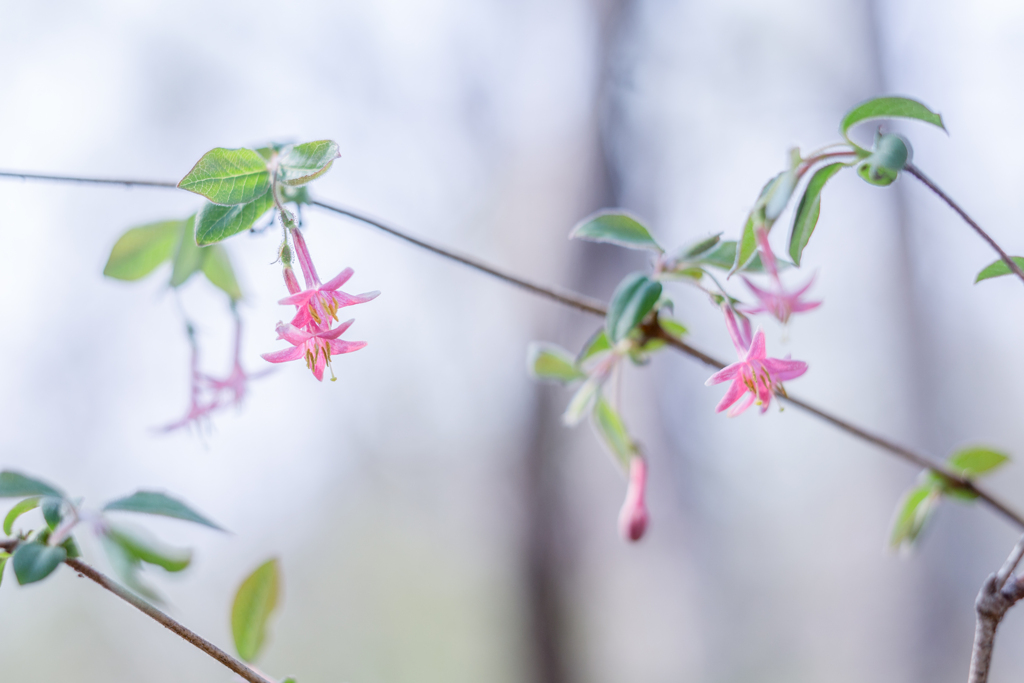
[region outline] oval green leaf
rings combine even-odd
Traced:
[[[941,494],[939,490],[931,486],[926,485],[913,488],[906,493],[897,507],[897,511],[894,519],[890,536],[890,544],[893,548],[908,547],[914,543],[937,507],[941,499]]]
[[[3,574],[7,563],[11,556],[8,552],[0,551],[0,584],[2,584]]]
[[[231,615],[232,631],[237,651],[241,659],[251,663],[258,655],[265,639],[267,622],[277,604],[279,592],[279,572],[277,559],[271,559],[256,569],[239,587],[234,602]]]
[[[654,307],[661,295],[662,289],[661,283],[650,279],[646,274],[638,272],[629,275],[620,283],[612,297],[608,310],[605,327],[609,342],[613,345],[628,336]]]
[[[635,444],[628,433],[622,420],[618,413],[605,398],[600,397],[595,404],[592,416],[592,423],[598,435],[623,468],[628,471],[630,460],[637,452]]]
[[[664,251],[638,219],[622,211],[610,210],[603,210],[585,218],[570,232],[569,239],[582,239],[590,241],[606,243],[633,249],[645,249],[660,253]]]
[[[177,250],[174,257],[170,282],[170,287],[177,287],[183,284],[202,267],[206,252],[195,243],[194,229],[196,216],[194,214],[182,224]]]
[[[841,163],[833,163],[817,170],[810,180],[798,205],[790,237],[789,253],[795,264],[799,266],[802,253],[812,235],[819,217],[821,192],[828,180],[845,166]]]
[[[232,206],[223,206],[208,203],[202,208],[196,218],[195,239],[199,246],[206,246],[223,240],[249,228],[275,204],[270,189],[249,203]]]
[[[574,357],[566,350],[554,344],[535,342],[528,347],[528,370],[533,377],[540,380],[548,380],[563,383],[567,383],[584,378],[586,375],[576,367]]]
[[[1009,456],[999,451],[983,447],[970,447],[959,450],[946,461],[950,468],[969,478],[988,473],[1010,461]]]
[[[41,499],[38,497],[24,499],[18,503],[9,511],[4,520],[3,525],[4,533],[9,536],[12,534],[14,523],[21,515],[38,507]]]
[[[1012,272],[1006,262],[1000,259],[987,266],[979,272],[976,278],[975,283],[992,278],[998,277],[1011,274]],[[1024,269],[1024,257],[1012,256],[1011,258],[1020,268]]]
[[[12,555],[12,564],[19,584],[25,585],[40,581],[49,576],[67,557],[67,551],[62,547],[52,547],[34,542],[20,544]]]
[[[130,229],[119,238],[112,249],[103,271],[104,276],[127,281],[135,281],[145,276],[171,257],[181,233],[183,221],[175,220],[148,224]]]
[[[206,254],[203,261],[202,270],[209,281],[227,294],[232,301],[239,301],[242,297],[242,293],[236,278],[227,250],[222,245],[216,244],[205,248]]]
[[[168,517],[192,522],[204,525],[216,530],[223,531],[225,530],[184,503],[163,493],[151,491],[138,491],[132,495],[109,502],[104,506],[103,511],[126,511]]]
[[[266,163],[262,156],[255,151],[248,149],[237,149],[215,148],[204,155],[190,172],[179,182],[178,187],[203,196],[215,204],[224,205],[236,205],[248,203],[261,196],[270,189],[270,178]]]
[[[0,473],[0,498],[11,497],[38,496],[47,496],[64,497],[64,494],[54,487],[48,484],[13,471],[5,470]]]
[[[329,170],[334,160],[340,157],[340,150],[338,144],[331,140],[322,140],[313,142],[305,143],[285,148],[279,159],[279,167],[278,176],[285,185],[292,186],[301,186],[321,176]]]
[[[115,543],[131,558],[139,562],[143,562],[160,567],[169,572],[179,572],[188,567],[192,558],[191,550],[177,548],[167,545],[148,532],[140,528],[133,528],[107,523],[106,536]]]
[[[870,120],[884,118],[902,118],[919,120],[936,126],[946,131],[940,114],[931,111],[927,106],[915,100],[901,97],[883,97],[869,100],[856,106],[843,117],[840,126],[840,133],[849,140],[848,131],[853,125]]]
[[[60,524],[63,518],[63,499],[48,496],[41,499],[40,505],[44,519],[47,525],[51,530],[55,530]]]

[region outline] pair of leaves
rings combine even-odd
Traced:
[[[274,195],[278,182],[288,188],[298,188],[325,174],[340,155],[338,144],[329,139],[296,145],[266,147],[259,150],[216,148],[206,153],[179,183],[179,187],[205,197],[212,203],[205,205],[196,217],[195,240],[201,246],[210,245],[248,229],[275,204]],[[308,201],[308,194],[294,192],[281,195],[279,201]]]
[[[233,300],[239,300],[242,294],[227,252],[222,246],[199,247],[194,239],[196,215],[184,220],[165,221],[144,225],[130,229],[120,237],[113,247],[103,272],[106,276],[121,280],[134,281],[146,276],[167,260],[172,260],[171,287],[177,287],[183,284],[195,273],[201,270],[210,282],[222,290]]]
[[[974,500],[977,496],[974,492],[957,486],[941,475],[928,469],[920,477],[917,485],[905,494],[898,505],[890,536],[890,545],[895,548],[912,546],[919,536],[944,496],[966,501]],[[946,462],[948,469],[963,477],[969,479],[990,473],[1010,460],[1004,453],[983,447],[969,447],[956,452]]]

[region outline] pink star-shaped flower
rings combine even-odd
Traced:
[[[806,372],[808,365],[801,361],[766,357],[765,336],[759,327],[751,339],[747,325],[745,336],[738,327],[732,309],[724,307],[726,322],[730,335],[740,357],[740,361],[728,366],[712,375],[706,382],[708,386],[732,380],[732,384],[716,408],[716,413],[729,409],[729,417],[741,414],[756,401],[761,407],[761,413],[767,411],[773,396],[777,393],[781,382],[799,377]],[[750,394],[743,402],[737,403],[746,392]]]
[[[814,283],[814,276],[801,288],[792,292],[786,291],[778,274],[777,262],[768,242],[767,233],[759,227],[754,233],[760,248],[762,262],[772,281],[772,290],[767,290],[756,286],[745,277],[743,279],[747,286],[758,300],[759,305],[742,309],[744,313],[755,314],[765,312],[771,314],[785,325],[792,314],[812,310],[820,306],[822,301],[805,301],[801,298]]]
[[[293,344],[292,348],[283,349],[278,351],[262,354],[263,359],[273,363],[281,363],[305,358],[307,366],[319,381],[323,380],[324,370],[330,367],[332,356],[353,352],[366,346],[366,341],[349,342],[337,338],[350,327],[354,320],[349,320],[332,329],[319,329],[315,327],[311,330],[301,329],[291,324],[279,322],[277,326],[278,338]],[[332,372],[332,381],[336,379]]]

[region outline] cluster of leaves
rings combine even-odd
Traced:
[[[20,498],[3,520],[4,533],[9,536],[14,533],[14,525],[22,515],[37,508],[41,509],[44,524],[40,527],[17,532],[13,554],[0,556],[0,576],[9,556],[18,584],[24,585],[44,580],[66,559],[80,557],[80,551],[72,533],[81,522],[88,522],[101,541],[113,569],[127,586],[141,595],[155,601],[159,596],[140,579],[140,571],[144,565],[157,566],[169,572],[179,572],[188,567],[192,556],[191,551],[168,546],[144,529],[111,519],[109,513],[130,512],[174,518],[202,525],[217,530],[222,528],[177,499],[160,492],[142,491],[108,502],[98,511],[83,509],[81,499],[71,499],[60,489],[45,482],[13,471],[2,471],[0,475],[0,498]]]
[[[652,274],[637,272],[627,275],[617,287],[611,299],[603,327],[595,332],[577,356],[556,345],[545,343],[532,343],[528,353],[528,369],[535,378],[567,385],[580,383],[562,416],[566,424],[575,425],[589,415],[595,430],[623,468],[628,469],[630,460],[639,453],[637,444],[629,434],[619,413],[605,395],[604,387],[625,358],[637,365],[647,364],[651,354],[666,346],[666,337],[680,339],[686,332],[685,327],[670,316],[672,302],[663,295],[661,279],[675,276],[672,268],[661,268]],[[573,230],[569,237],[653,252],[659,264],[663,264],[665,252],[648,231],[636,218],[622,212],[601,212],[586,219]],[[711,264],[712,258],[707,255],[718,246],[716,237],[714,243],[701,249],[699,257],[678,268],[698,268]]]
[[[924,470],[919,477],[917,485],[905,493],[897,507],[890,536],[890,543],[893,548],[910,548],[918,538],[935,512],[942,499],[947,497],[962,502],[969,502],[978,498],[977,493],[933,470]],[[1009,461],[1009,457],[1004,453],[984,447],[968,447],[955,452],[945,463],[949,471],[969,481],[979,476],[988,474]]]

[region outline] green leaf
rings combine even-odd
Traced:
[[[2,584],[3,574],[7,562],[11,556],[8,552],[0,551],[0,584]]]
[[[203,248],[206,253],[202,267],[203,272],[209,281],[228,295],[233,302],[242,299],[242,293],[237,281],[229,256],[223,245],[216,244]]]
[[[294,187],[282,186],[281,189],[282,198],[285,203],[293,203],[298,205],[309,204],[311,200],[307,187]]]
[[[195,243],[194,229],[196,217],[194,214],[183,223],[177,250],[174,258],[170,283],[170,287],[177,287],[185,283],[193,274],[201,269],[206,252]]]
[[[0,498],[34,496],[47,496],[64,497],[64,494],[54,487],[39,480],[33,479],[14,471],[7,470],[0,472]]]
[[[114,245],[103,271],[104,276],[127,281],[134,281],[146,276],[162,263],[170,258],[181,233],[183,221],[175,220],[148,224],[130,229],[122,235]]]
[[[49,497],[43,497],[40,504],[45,522],[51,530],[55,530],[59,525],[63,518],[63,501],[61,498]]]
[[[757,243],[755,231],[754,213],[749,216],[745,225],[736,249],[736,256],[730,270],[729,275],[741,270],[745,269],[758,254]]]
[[[659,315],[658,321],[661,328],[671,336],[678,338],[682,337],[688,333],[687,328],[680,322],[666,315]]]
[[[978,274],[975,281],[977,283],[987,279],[1008,275],[1012,272],[1006,262],[1000,259],[987,266],[981,271]],[[1024,257],[1012,256],[1011,259],[1020,267],[1024,270]]]
[[[970,478],[987,473],[1007,463],[1010,459],[1005,453],[982,447],[969,447],[958,451],[947,460],[949,467],[964,476]]]
[[[686,261],[698,258],[706,254],[719,244],[722,233],[717,234],[700,240],[687,245],[679,250],[675,260],[682,261]]]
[[[896,97],[883,97],[869,100],[856,106],[843,117],[840,126],[840,133],[849,140],[848,131],[854,125],[864,121],[882,118],[903,118],[920,120],[946,130],[940,115],[932,111],[922,103],[908,98]]]
[[[191,561],[192,555],[190,550],[172,547],[164,543],[148,532],[140,528],[134,528],[108,523],[105,533],[108,538],[119,546],[132,559],[160,567],[169,572],[176,572],[181,571],[188,567]]]
[[[265,160],[258,152],[248,149],[237,149],[215,148],[204,155],[190,172],[179,182],[178,187],[203,196],[216,204],[223,205],[238,205],[250,202],[266,193],[270,187],[270,177]]]
[[[570,233],[570,239],[577,239],[614,244],[620,246],[633,249],[646,249],[660,253],[664,251],[653,238],[648,231],[636,218],[621,211],[604,210],[591,215],[581,221]]]
[[[796,212],[790,237],[789,253],[795,264],[799,266],[802,253],[812,235],[819,217],[821,193],[828,180],[845,166],[841,163],[833,163],[817,170],[810,180],[800,201]]]
[[[595,332],[584,346],[576,361],[577,365],[582,367],[586,361],[604,352],[610,351],[612,348],[604,328],[602,327]]]
[[[12,563],[19,585],[25,585],[43,580],[51,574],[67,557],[67,551],[62,547],[51,547],[35,542],[19,544],[12,556]]]
[[[873,185],[880,186],[887,186],[892,184],[898,177],[898,172],[881,166],[872,165],[866,161],[857,168],[857,172],[860,177],[867,182]]]
[[[785,208],[797,184],[796,168],[792,168],[778,175],[771,185],[764,200],[764,214],[767,221],[775,221]]]
[[[629,435],[619,414],[605,398],[601,397],[596,402],[592,415],[594,428],[612,453],[617,459],[624,469],[628,471],[630,460],[637,453],[635,444]]]
[[[121,580],[128,588],[154,602],[160,602],[160,596],[147,584],[141,580],[140,575],[141,561],[122,546],[108,534],[102,534],[100,538],[104,549],[114,571]]]
[[[545,380],[551,380],[561,383],[567,383],[587,377],[575,366],[575,358],[567,351],[556,345],[552,344],[533,342],[528,349],[528,369],[534,378]]]
[[[107,511],[127,511],[169,517],[201,524],[220,531],[225,531],[222,528],[181,502],[163,493],[150,491],[139,491],[129,496],[112,501],[106,504],[102,510]]]
[[[629,275],[620,283],[612,297],[606,318],[605,328],[609,341],[614,344],[628,336],[654,307],[662,293],[662,284],[649,278],[646,274],[638,272]]]
[[[277,559],[271,559],[260,566],[247,578],[243,581],[236,594],[232,610],[232,630],[237,651],[241,659],[250,663],[257,657],[265,639],[267,622],[277,604],[279,591],[279,572]]]
[[[273,207],[274,203],[272,193],[268,190],[249,203],[227,207],[214,204],[206,204],[200,211],[196,218],[195,240],[201,247],[218,242],[250,228],[257,220]]]
[[[913,544],[934,512],[941,499],[941,494],[939,490],[928,485],[913,488],[905,494],[897,508],[896,516],[894,520],[890,537],[890,543],[893,548],[904,546],[908,547]]]
[[[68,536],[61,545],[67,552],[68,558],[77,558],[81,556],[80,550],[73,536]]]
[[[286,148],[279,159],[279,175],[280,181],[289,186],[298,186],[303,185],[321,176],[329,170],[334,160],[340,157],[339,145],[335,142],[330,140],[322,140],[313,142],[305,143]]]
[[[563,423],[570,427],[579,423],[590,410],[599,396],[602,382],[598,377],[589,377],[577,390],[570,401],[562,417]]]
[[[5,518],[3,524],[4,533],[9,536],[12,534],[13,526],[15,522],[21,515],[38,507],[40,503],[40,497],[32,497],[21,501],[14,506],[8,513]]]

